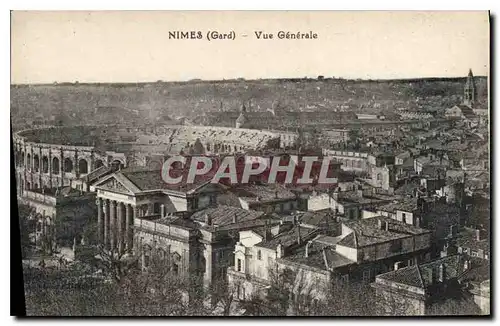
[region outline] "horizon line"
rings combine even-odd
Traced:
[[[444,76],[422,77],[383,78],[349,78],[319,75],[316,77],[281,77],[259,78],[245,79],[247,78],[240,77],[224,79],[207,79],[195,78],[187,80],[161,80],[161,79],[154,81],[118,81],[114,82],[106,81],[58,81],[48,82],[26,83],[10,83],[11,86],[22,86],[73,85],[81,85],[104,84],[112,85],[115,84],[136,84],[182,83],[211,82],[226,82],[237,81],[241,82],[246,81],[299,81],[303,80],[312,81],[332,81],[337,80],[374,82],[407,81],[417,80],[456,79],[463,79],[467,78],[467,75],[461,76]],[[474,77],[481,78],[488,78],[488,75],[474,75]]]

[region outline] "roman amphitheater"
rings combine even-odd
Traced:
[[[292,134],[261,130],[200,126],[180,126],[170,125],[159,127],[89,126],[69,127],[49,127],[19,131],[14,136],[14,150],[18,191],[60,187],[70,185],[75,180],[87,175],[92,171],[102,166],[129,167],[140,166],[154,168],[160,168],[166,156],[178,154],[206,154],[210,155],[243,153],[248,150],[255,150],[288,146],[294,139]]]

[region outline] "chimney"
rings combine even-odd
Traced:
[[[305,257],[307,258],[309,255],[309,249],[312,243],[310,240],[306,245],[305,248]]]
[[[212,218],[207,214],[205,214],[205,224],[210,225],[212,225]]]
[[[300,246],[301,242],[302,238],[301,240],[300,226],[298,226],[298,233],[297,242]]]
[[[275,198],[278,199],[279,198],[277,189],[275,192]]]
[[[386,221],[385,224],[385,231],[389,231],[390,227],[390,223]]]
[[[481,234],[481,230],[477,229],[475,230],[476,236],[476,241],[481,241],[482,239]]]
[[[440,264],[439,267],[439,272],[438,276],[439,278],[439,282],[444,282],[445,278],[445,268],[444,264]]]
[[[235,224],[239,221],[238,220],[236,212],[233,216],[233,224]]]
[[[164,204],[161,204],[160,209],[160,211],[161,217],[165,217],[165,208]]]
[[[277,246],[276,252],[277,258],[282,258],[284,255],[284,251],[283,247],[281,243],[280,242]]]
[[[396,271],[400,268],[401,262],[399,261],[395,263],[394,266],[394,271]]]

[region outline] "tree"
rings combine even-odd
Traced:
[[[20,230],[20,238],[21,244],[22,258],[26,258],[30,251],[33,245],[30,239],[30,234],[35,232],[36,223],[33,223],[33,220],[31,218],[34,214],[34,208],[24,204],[18,204],[18,213],[19,221],[18,219]]]

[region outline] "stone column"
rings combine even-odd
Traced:
[[[97,212],[98,234],[97,238],[98,244],[101,244],[103,241],[103,216],[102,212],[104,207],[103,208],[103,203],[102,198],[97,198],[96,201],[97,208]]]
[[[95,156],[93,151],[91,151],[90,161],[90,165],[88,167],[88,173],[89,173],[95,169]]]
[[[130,204],[125,205],[125,211],[126,221],[125,226],[126,244],[126,248],[127,252],[131,252],[133,247],[133,228],[132,230],[133,222],[133,213],[132,208]]]
[[[38,164],[38,168],[39,185],[40,189],[43,189],[42,176],[43,171],[42,160],[42,147],[39,147]]]
[[[123,252],[123,211],[122,206],[124,205],[120,202],[117,202],[116,211],[117,209],[117,218],[116,223],[117,221],[116,232],[116,241],[119,254]]]
[[[103,205],[104,225],[104,235],[103,237],[104,241],[103,243],[105,248],[108,248],[109,240],[109,228],[110,224],[109,205],[108,200],[103,200]]]
[[[116,201],[110,201],[110,246],[111,250],[115,249],[116,241]]]
[[[76,178],[79,178],[79,167],[78,152],[79,151],[75,150],[74,160],[75,164],[74,162],[74,167],[73,167],[74,169]]]
[[[60,150],[60,161],[59,168],[60,182],[60,186],[63,187],[64,185],[64,154],[62,148]]]
[[[49,184],[51,188],[53,187],[52,174],[52,155],[51,150],[49,147],[48,158],[48,166],[49,180]]]

